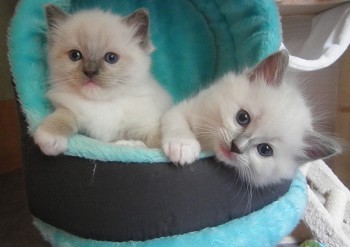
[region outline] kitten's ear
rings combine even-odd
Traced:
[[[306,146],[304,149],[304,154],[302,157],[298,157],[298,161],[302,164],[315,160],[327,158],[334,155],[339,154],[342,150],[341,146],[334,140],[326,136],[320,134],[314,131],[311,131],[307,132],[304,138],[305,144],[306,142]]]
[[[125,18],[125,22],[131,27],[135,30],[134,37],[140,40],[140,46],[146,51],[150,53],[154,50],[154,48],[150,39],[149,29],[150,23],[149,15],[147,10],[143,8],[137,10]]]
[[[46,18],[48,26],[49,31],[50,31],[56,28],[59,23],[64,21],[69,18],[69,14],[65,12],[61,9],[55,5],[51,4],[45,6],[45,10]]]
[[[252,70],[248,75],[250,81],[253,82],[256,78],[260,78],[264,80],[269,85],[275,86],[279,86],[281,84],[283,77],[288,65],[289,57],[288,53],[285,49],[275,53],[271,55],[265,59]]]

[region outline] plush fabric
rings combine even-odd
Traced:
[[[89,0],[21,0],[19,4],[9,30],[9,59],[19,99],[28,124],[29,133],[32,133],[39,124],[53,109],[44,97],[47,83],[46,44],[46,24],[43,5],[53,3],[68,11],[73,12],[86,8],[98,7],[115,11],[124,15],[139,7],[149,8],[151,20],[151,37],[157,49],[153,55],[153,71],[155,76],[169,91],[176,102],[197,92],[200,88],[204,87],[215,78],[230,70],[238,71],[245,67],[252,66],[278,49],[281,42],[281,30],[278,13],[274,0],[233,0],[229,1],[221,0],[206,1],[196,0],[180,0],[176,1],[166,0],[151,1],[141,0],[118,1],[114,0],[103,0],[99,1]],[[135,149],[124,147],[116,147],[96,141],[78,134],[71,138],[66,154],[76,156],[107,161],[119,161],[150,162],[167,161],[166,157],[158,150]]]
[[[239,219],[233,220],[222,225],[215,227],[206,228],[202,230],[181,235],[166,237],[140,242],[135,241],[125,242],[118,242],[98,241],[80,238],[49,225],[37,219],[34,219],[34,224],[40,231],[45,239],[51,243],[55,247],[134,247],[198,247],[214,246],[227,247],[250,246],[276,246],[283,237],[290,233],[292,229],[296,226],[305,208],[307,199],[307,190],[304,176],[299,173],[297,177],[293,182],[289,191],[283,197],[262,209]]]

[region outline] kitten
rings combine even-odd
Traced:
[[[34,135],[34,139],[44,153],[48,155],[56,155],[66,150],[69,136],[79,132],[105,142],[114,142],[120,140],[141,140],[149,147],[160,147],[160,116],[171,106],[171,99],[167,92],[155,81],[150,72],[151,61],[150,54],[154,49],[149,37],[149,19],[148,12],[144,9],[140,9],[126,17],[123,17],[97,9],[78,12],[71,15],[53,5],[45,6],[48,28],[48,63],[50,75],[50,86],[46,95],[55,108],[54,112],[45,119],[37,129]]]
[[[195,97],[184,101],[170,109],[162,118],[163,150],[172,162],[182,165],[191,163],[197,159],[201,149],[214,152],[218,160],[237,169],[241,178],[256,186],[262,186],[279,182],[284,179],[291,179],[295,174],[298,166],[310,161],[327,157],[339,152],[341,148],[334,140],[322,135],[314,130],[311,112],[300,92],[290,83],[283,82],[283,76],[288,63],[288,54],[283,50],[267,58],[251,71],[240,74],[228,73],[208,88],[202,91]]]

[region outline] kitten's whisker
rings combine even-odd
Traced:
[[[247,212],[251,212],[252,208],[253,189],[253,186],[251,182],[248,182],[247,191],[247,201],[246,210]],[[247,169],[246,175],[248,179],[248,181],[251,181],[252,177],[251,171],[248,166]]]
[[[250,167],[247,167],[247,175],[248,179],[249,183],[248,181],[248,186],[247,191],[248,189],[248,201],[246,210],[250,212],[251,212],[252,208],[253,189],[253,186],[251,182],[250,182],[252,178],[252,173]]]
[[[206,131],[210,132],[216,135],[218,135],[219,134],[216,128],[214,127],[216,126],[209,125],[203,126],[199,124],[194,124],[193,126],[197,131],[195,132]]]
[[[210,119],[206,117],[199,115],[193,114],[194,117],[204,121],[208,123],[212,126],[214,126],[218,128],[222,128],[222,125],[221,124],[217,122],[212,119]]]
[[[49,79],[49,82],[53,83],[52,82],[54,83],[61,82],[67,82],[70,80],[66,78],[51,78],[53,79]]]
[[[224,128],[221,128],[219,132],[220,135],[222,139],[225,143],[231,143],[232,139],[233,139],[230,134],[229,131]]]
[[[47,86],[50,88],[60,87],[62,88],[66,87],[66,88],[70,87],[69,83],[70,85],[69,81],[59,81],[58,83],[58,81],[53,83],[52,82]]]
[[[215,134],[209,133],[197,133],[197,135],[196,135],[198,138],[205,137],[215,140],[219,140]]]
[[[240,189],[239,192],[241,192],[241,191],[244,187],[248,186],[248,184],[245,178],[246,178],[246,168],[241,168],[243,169],[239,169],[239,174],[241,177],[242,179],[243,177],[242,181],[243,181]],[[247,190],[245,190],[243,194],[243,196],[241,196],[241,201],[240,199],[239,205],[241,205],[241,204],[244,200],[246,196],[247,192]]]
[[[197,133],[202,133],[206,132],[207,133],[211,133],[215,135],[219,135],[219,134],[215,129],[209,128],[201,128],[195,127],[195,128],[194,132]]]
[[[232,186],[236,185],[239,180],[239,173],[238,175],[237,169],[234,170],[237,172],[233,173],[235,174],[233,178],[233,181],[231,185]]]
[[[241,178],[245,177],[242,174],[242,170],[240,169],[235,170],[237,171],[237,182],[240,181],[241,181],[241,185],[239,189],[234,198],[236,198],[239,194],[240,196],[240,193],[242,190],[244,186],[245,180]],[[239,204],[240,206],[240,202],[241,203],[243,199],[242,196],[240,201]]]

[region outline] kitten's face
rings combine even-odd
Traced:
[[[287,65],[288,55],[284,52],[279,52],[267,58],[250,73],[237,76],[230,73],[221,80],[221,90],[217,91],[215,106],[219,115],[213,119],[219,119],[217,125],[221,128],[213,128],[216,133],[213,137],[211,144],[217,158],[227,164],[237,168],[241,177],[256,186],[262,186],[279,182],[284,179],[292,179],[298,167],[306,162],[327,157],[340,152],[341,148],[335,141],[313,130],[311,112],[302,95],[293,85],[289,85],[282,81],[283,73]]]
[[[135,29],[132,25],[136,23],[127,23],[127,19],[97,10],[92,10],[78,13],[73,15],[57,16],[49,34],[49,41],[48,60],[51,76],[51,85],[55,87],[69,87],[89,99],[102,99],[107,100],[118,95],[122,88],[132,90],[135,83],[138,83],[143,76],[148,73],[150,64],[149,54],[151,50],[146,49],[140,45],[140,39],[135,36]]]
[[[252,84],[242,77],[240,82],[235,78],[233,84],[236,84],[232,97],[226,98],[226,103],[222,98],[218,104],[220,118],[219,123],[221,127],[217,133],[218,138],[213,139],[213,147],[218,159],[229,165],[236,167],[242,177],[254,185],[261,186],[266,184],[279,182],[280,180],[293,177],[298,166],[297,158],[303,151],[304,144],[303,142],[304,134],[307,130],[311,130],[311,117],[310,112],[300,95],[295,91],[290,91],[281,87],[277,88],[267,87],[262,85]]]

